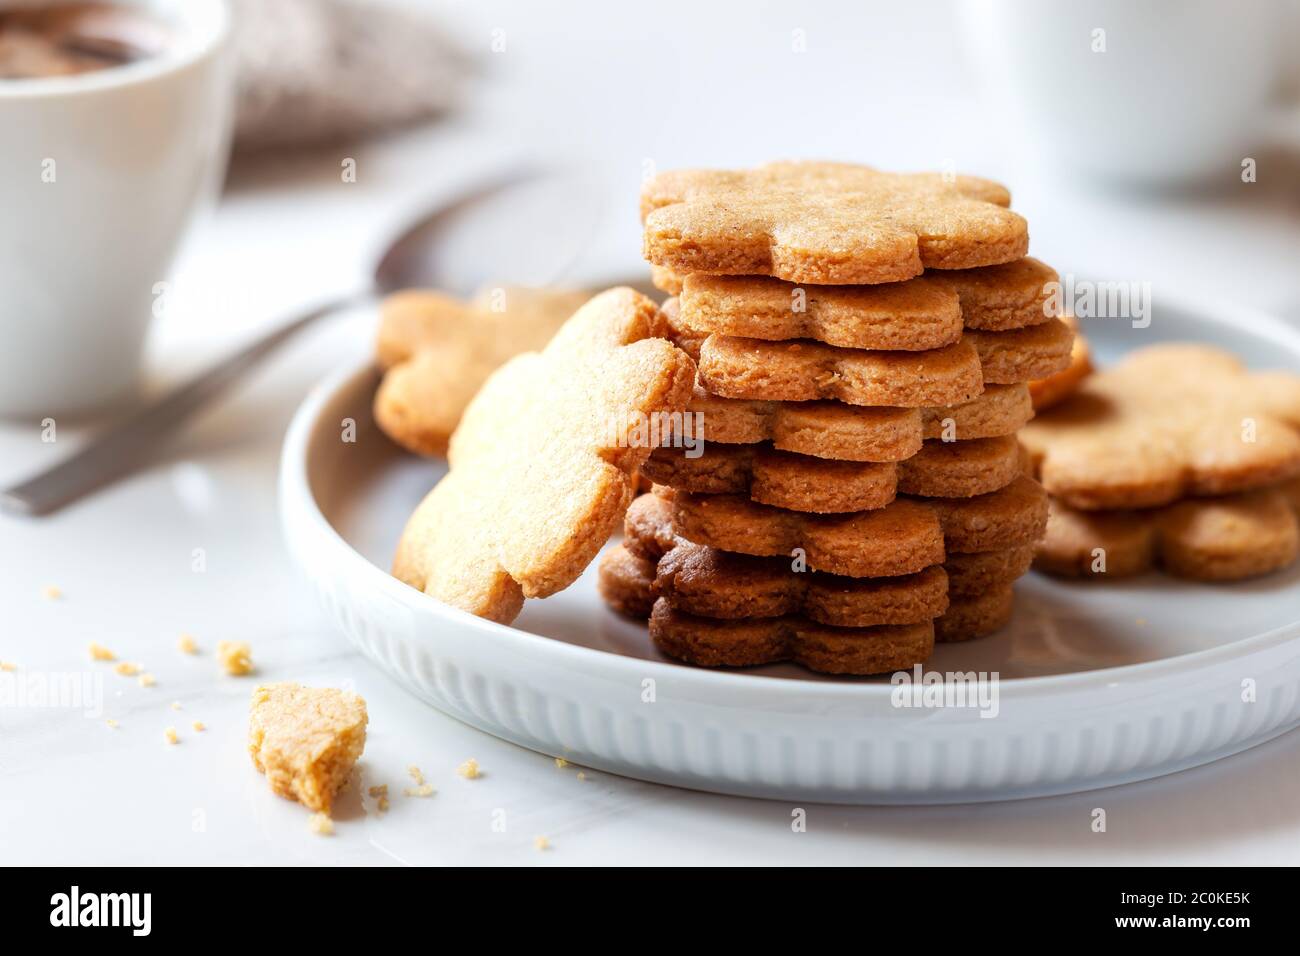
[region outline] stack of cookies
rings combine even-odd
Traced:
[[[626,613],[649,616],[653,642],[670,656],[699,665],[747,666],[789,659],[827,673],[868,674],[906,668],[927,658],[935,641],[969,640],[1000,628],[1012,613],[1012,584],[1028,567],[1048,516],[1046,495],[1030,476],[1016,434],[1033,414],[1027,383],[1068,367],[1073,333],[1051,310],[1053,270],[1026,255],[1028,228],[998,184],[968,177],[887,174],[854,165],[784,162],[745,172],[683,171],[655,176],[643,190],[644,248],[658,286],[675,296],[662,307],[662,332],[696,359],[699,377],[684,425],[702,424],[703,444],[678,440],[654,451],[641,470],[656,486],[629,509],[624,542],[605,554],[599,580],[607,602]]]
[[[1232,581],[1263,575],[1291,565],[1300,553],[1300,377],[1288,371],[1250,372],[1236,356],[1208,345],[1168,342],[1135,351],[1118,364],[1085,380],[1067,399],[1047,411],[1024,432],[1025,444],[1052,500],[1047,533],[1039,548],[1035,566],[1054,574],[1102,581],[1127,577],[1157,567],[1176,577],[1208,581]]]

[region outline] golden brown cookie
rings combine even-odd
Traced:
[[[706,444],[697,454],[685,448],[661,447],[641,466],[641,473],[654,482],[684,491],[712,494],[746,494],[756,502],[801,512],[832,513],[873,510],[890,504],[897,492],[928,497],[967,497],[991,492],[1008,484],[1021,473],[1021,452],[1014,436],[958,442],[927,441],[919,453],[905,461],[872,463],[825,459],[776,450],[765,444]]]
[[[1296,515],[1296,505],[1281,488],[1268,488],[1221,497],[1187,499],[1165,507],[1140,511],[1080,511],[1053,500],[1046,535],[1035,558],[1035,567],[1054,574],[1106,580],[1126,577],[1159,567],[1174,576],[1204,581],[1232,581],[1270,573],[1293,563],[1300,552],[1300,527]]]
[[[700,347],[698,364],[701,384],[712,394],[729,398],[789,401],[836,400],[855,405],[916,407],[958,405],[978,398],[985,384],[1013,384],[1047,376],[1068,365],[1072,332],[1057,318],[1036,326],[1005,332],[967,331],[956,345],[920,352],[845,349],[810,340],[776,342],[713,334]]]
[[[1007,486],[1023,473],[1021,450],[1015,436],[1008,436],[947,442],[939,440],[926,441],[917,455],[898,464],[898,493],[935,498],[963,498],[986,494]]]
[[[1090,351],[1086,338],[1079,332],[1075,318],[1067,315],[1063,320],[1069,325],[1074,335],[1068,367],[1047,377],[1030,382],[1029,387],[1034,410],[1044,410],[1058,404],[1075,392],[1093,370]]]
[[[678,301],[677,325],[686,332],[706,336],[713,333],[770,340],[811,339],[841,347],[881,350],[922,350],[940,348],[958,342],[964,329],[959,294],[923,276],[906,282],[861,286],[799,286],[764,276],[724,276],[697,274],[686,276]]]
[[[779,450],[843,461],[899,461],[914,456],[921,448],[923,438],[967,440],[1012,435],[1032,418],[1033,412],[1026,385],[989,385],[972,401],[953,406],[917,409],[882,406],[855,406],[836,401],[782,402],[716,397],[697,384],[688,411],[703,415],[705,442],[747,445],[768,440]]]
[[[966,641],[989,635],[1004,626],[1011,618],[1014,607],[1014,594],[1011,584],[1005,584],[978,595],[952,599],[947,611],[934,621],[936,642],[948,643]]]
[[[927,659],[933,651],[934,633],[932,622],[859,628],[834,628],[794,616],[741,620],[718,620],[677,612],[661,599],[655,603],[649,625],[651,640],[664,654],[697,666],[714,667],[746,667],[791,660],[817,672],[852,675],[869,675],[909,668]]]
[[[634,438],[647,421],[683,411],[693,390],[694,367],[688,356],[664,340],[649,338],[656,321],[656,306],[631,289],[613,289],[593,298],[567,321],[543,352],[520,355],[495,372],[470,404],[450,443],[450,471],[415,510],[403,533],[394,562],[394,576],[440,600],[480,616],[508,623],[518,614],[525,597],[544,597],[567,587],[581,574],[618,524],[631,498],[635,472],[653,449]]]
[[[654,493],[672,504],[674,532],[688,540],[726,551],[759,556],[790,556],[795,548],[801,549],[810,569],[853,577],[882,577],[913,573],[943,561],[945,554],[1000,550],[1030,545],[1042,537],[1047,521],[1047,497],[1038,483],[1022,475],[998,491],[965,499],[900,498],[883,509],[843,515],[816,515],[771,508],[739,495],[699,495],[656,486]]]
[[[1034,558],[1035,544],[991,551],[948,554],[943,565],[949,579],[948,593],[951,600],[976,596],[1018,579],[1028,571]]]
[[[641,199],[645,259],[681,274],[769,275],[796,282],[836,285],[889,283],[919,275],[924,268],[961,269],[1022,259],[1029,245],[1026,221],[1008,209],[1010,194],[998,184],[973,177],[936,174],[890,174],[851,164],[816,162],[782,162],[744,171],[680,170],[657,175],[644,184]]]
[[[702,546],[673,534],[671,502],[657,495],[642,495],[628,508],[623,543],[608,550],[597,581],[602,594],[615,609],[646,607],[657,596],[667,597],[672,607],[697,615],[719,618],[765,617],[801,613],[821,623],[842,626],[909,623],[932,619],[946,607],[947,579],[941,567],[930,567],[916,574],[880,579],[849,578],[810,571],[796,571],[790,558],[741,555]]]
[[[541,349],[563,323],[591,296],[587,292],[507,287],[482,290],[470,303],[436,292],[411,290],[390,295],[382,304],[376,356],[384,375],[374,401],[375,420],[388,436],[407,449],[423,455],[445,455],[447,443],[469,401],[492,372],[515,354]]]
[[[790,401],[833,399],[855,405],[916,407],[956,405],[979,397],[983,387],[979,355],[973,343],[965,340],[944,348],[918,352],[841,349],[810,340],[776,342],[711,334],[701,347],[699,363],[700,382],[711,394],[731,398]]]
[[[1059,278],[1057,271],[1031,256],[1013,261],[975,269],[930,272],[923,278],[955,291],[959,296],[964,326],[968,329],[992,331],[1007,331],[1037,325],[1057,317],[1057,297],[1051,293]]]
[[[963,338],[974,345],[978,354],[984,382],[1001,384],[1027,382],[1046,377],[1067,368],[1070,364],[1073,333],[1068,325],[1060,319],[1053,318],[1041,324],[1025,328],[996,332],[968,329]]]
[[[1189,343],[1152,346],[1133,353],[1117,366],[1090,376],[1070,399],[1039,416],[1021,432],[1042,482],[1052,495],[1071,507],[1087,510],[1142,508],[1166,504],[1183,497],[1220,495],[1272,485],[1300,473],[1300,376],[1286,372],[1248,372],[1234,355],[1211,347]]]
[[[1029,258],[986,268],[931,273],[903,282],[864,286],[803,286],[764,276],[730,276],[696,273],[669,282],[679,290],[674,321],[682,336],[702,338],[714,333],[771,340],[807,338],[848,348],[921,350],[941,347],[957,341],[963,327],[996,331],[1018,329],[1043,323],[1056,316],[1049,285],[1059,280],[1056,271],[1035,259]]]
[[[1030,420],[1034,414],[1027,387],[1021,383],[991,384],[986,382],[982,394],[971,401],[957,405],[921,409],[923,438],[951,441],[964,441],[1013,435]]]
[[[720,551],[681,540],[656,563],[632,555],[625,545],[615,545],[603,554],[597,583],[601,594],[614,609],[633,617],[645,618],[654,599],[662,596],[676,610],[713,619],[744,619],[801,614],[814,621],[834,626],[851,627],[914,623],[933,619],[947,608],[947,580],[943,567],[935,566],[913,575],[873,579],[843,577],[812,572],[794,573],[788,559],[755,557]]]
[[[656,575],[657,558],[642,557],[629,550],[625,544],[616,544],[603,552],[598,565],[597,586],[602,599],[616,611],[633,618],[644,619],[648,617],[655,601],[654,586]]]
[[[707,443],[696,458],[686,449],[665,447],[656,449],[640,470],[655,483],[690,492],[746,494],[757,502],[802,512],[835,513],[871,510],[884,507],[894,500],[899,476],[895,462],[874,463],[823,459],[776,450],[765,444],[748,445]]]

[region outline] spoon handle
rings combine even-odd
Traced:
[[[91,440],[62,462],[0,493],[0,510],[38,516],[51,513],[138,469],[194,414],[218,397],[284,343],[321,318],[366,300],[368,294],[354,294],[318,305],[275,329],[139,410]]]

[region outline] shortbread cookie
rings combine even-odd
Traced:
[[[681,170],[656,175],[643,186],[641,200],[645,259],[681,274],[768,275],[796,282],[834,285],[883,283],[911,278],[926,269],[961,269],[1022,259],[1029,247],[1026,220],[1008,210],[1010,194],[999,184],[973,177],[936,174],[890,174],[851,164],[816,162],[782,162],[747,171]]]
[[[1215,498],[1187,499],[1165,507],[1143,511],[1080,511],[1053,500],[1045,539],[1040,544],[1034,566],[1057,575],[1087,577],[1102,580],[1124,578],[1158,566],[1173,576],[1205,581],[1230,581],[1263,575],[1292,564],[1300,551],[1300,530],[1294,505],[1281,489],[1269,488]]]
[[[382,304],[376,357],[385,374],[375,396],[374,411],[376,422],[389,437],[407,449],[425,455],[445,455],[447,443],[469,401],[492,372],[515,354],[541,349],[563,323],[591,296],[586,292],[506,287],[483,290],[469,303],[433,291],[405,291],[387,297]]]
[[[947,442],[939,440],[926,441],[917,455],[898,464],[898,493],[916,496],[939,498],[965,498],[990,493],[1008,485],[1023,473],[1023,458],[1016,437],[1009,435],[1000,437]]]
[[[1220,495],[1272,485],[1300,473],[1300,375],[1286,372],[1248,372],[1232,354],[1204,345],[1169,344],[1149,347],[1133,353],[1115,367],[1091,376],[1070,399],[1040,416],[1021,432],[1046,490],[1069,506],[1086,510],[1141,508],[1166,504],[1185,496]]]
[[[648,618],[655,600],[654,587],[658,559],[643,557],[633,553],[623,544],[616,544],[602,553],[598,566],[597,587],[602,598],[613,610],[630,617],[643,620]]]
[[[812,339],[840,347],[882,350],[923,350],[939,348],[958,342],[964,329],[959,294],[923,276],[901,283],[859,286],[799,286],[764,276],[724,276],[697,274],[686,276],[678,303],[678,324],[685,332],[706,335],[714,333],[768,340]]]
[[[851,578],[810,571],[796,571],[789,557],[757,557],[726,552],[693,543],[673,532],[671,503],[654,494],[637,497],[627,512],[624,541],[608,550],[602,560],[597,584],[608,602],[617,609],[631,608],[634,615],[656,597],[665,596],[673,607],[697,615],[719,618],[770,617],[799,612],[821,623],[842,626],[912,623],[933,618],[946,608],[947,580],[943,569],[934,565],[916,574],[880,579]]]
[[[943,567],[935,566],[913,575],[874,579],[854,578],[791,570],[789,559],[755,557],[720,551],[680,539],[658,562],[635,556],[622,544],[613,546],[602,555],[597,585],[607,604],[628,616],[644,618],[656,598],[663,597],[676,610],[713,619],[734,620],[801,614],[814,621],[832,626],[853,627],[914,623],[933,619],[947,608],[947,580]]]
[[[807,338],[849,348],[918,350],[942,347],[957,341],[963,328],[1003,331],[1041,324],[1055,317],[1055,298],[1050,295],[1050,284],[1059,281],[1056,271],[1035,259],[1030,258],[980,269],[934,272],[905,282],[863,286],[803,286],[764,276],[725,276],[696,273],[673,283],[679,287],[677,324],[684,334],[702,336],[714,333],[771,340]]]
[[[691,492],[745,494],[757,502],[803,512],[834,513],[863,511],[882,508],[894,500],[899,478],[898,467],[892,462],[874,463],[823,459],[776,450],[768,446],[707,443],[698,457],[691,457],[687,449],[659,447],[641,467],[641,473],[656,483]]]
[[[916,407],[956,405],[973,399],[980,395],[983,385],[979,355],[973,343],[965,340],[944,348],[920,352],[855,350],[838,348],[809,340],[775,342],[714,334],[708,337],[700,350],[699,380],[710,393],[729,398],[793,401],[832,399],[855,405]]]
[[[950,601],[979,595],[1015,581],[1028,571],[1034,559],[1036,545],[1028,544],[1017,547],[992,551],[947,554],[943,567],[949,578],[948,591]]]
[[[765,444],[749,445],[707,444],[696,458],[685,448],[659,447],[641,467],[641,473],[656,483],[689,492],[747,494],[756,502],[796,511],[820,513],[838,513],[870,510],[887,506],[898,492],[929,497],[966,497],[991,492],[1010,483],[1021,471],[1021,454],[1014,436],[959,442],[927,441],[919,453],[905,461],[872,463],[824,459],[776,450]]]
[[[833,628],[797,616],[725,621],[691,615],[676,611],[662,599],[654,604],[649,625],[651,639],[663,654],[700,667],[748,667],[791,660],[817,672],[851,675],[869,675],[909,668],[927,659],[933,651],[934,633],[932,622],[859,628]]]
[[[975,269],[929,272],[924,278],[956,292],[959,296],[964,326],[968,329],[992,331],[1007,331],[1041,324],[1058,317],[1058,296],[1052,295],[1060,276],[1049,266],[1031,256],[1009,262]]]
[[[1062,319],[1053,318],[1041,324],[1015,330],[996,332],[968,329],[963,339],[974,345],[978,354],[984,382],[1001,384],[1027,382],[1043,378],[1069,368],[1074,333]]]
[[[656,597],[665,597],[675,609],[710,618],[747,618],[799,613],[823,624],[846,626],[910,623],[932,618],[946,610],[946,595],[964,599],[1008,585],[1025,573],[1033,557],[1033,546],[974,554],[951,554],[943,564],[909,575],[887,578],[854,578],[796,569],[790,557],[757,557],[726,552],[694,543],[673,533],[670,502],[656,495],[642,495],[628,509],[623,542],[608,549],[602,558],[597,584],[607,603],[625,614],[644,617]]]
[[[259,686],[253,693],[250,707],[248,748],[256,768],[265,774],[272,790],[317,812],[330,813],[335,794],[348,778],[364,748],[368,718],[365,701],[355,694],[331,688],[313,688],[287,682]]]
[[[853,577],[882,577],[913,573],[943,561],[946,554],[1009,549],[1034,543],[1041,538],[1047,522],[1047,496],[1036,482],[1022,475],[998,491],[966,499],[899,498],[883,509],[844,515],[819,515],[794,512],[759,504],[741,495],[699,495],[656,486],[654,493],[672,502],[674,532],[688,540],[726,551],[759,556],[789,556],[796,548],[801,549],[810,569]]]
[[[1051,374],[1069,365],[1072,332],[1058,319],[1035,326],[1006,332],[967,331],[959,343],[940,349],[918,352],[845,349],[810,340],[776,342],[713,334],[700,346],[699,369],[701,383],[710,393],[727,398],[793,401],[832,399],[855,405],[916,407],[957,405],[978,398],[984,385],[1025,382]]]
[[[688,411],[703,416],[705,441],[729,444],[750,444],[770,440],[776,449],[842,461],[902,461],[920,452],[923,439],[969,440],[1012,435],[1032,418],[1033,410],[1026,385],[989,385],[972,401],[946,407],[915,409],[884,406],[855,406],[836,401],[784,402],[725,398],[713,395],[697,384]]]
[[[647,339],[656,323],[655,303],[629,289],[614,289],[593,298],[564,325],[543,352],[520,355],[494,373],[470,405],[450,444],[450,471],[415,510],[401,538],[394,563],[394,576],[438,599],[480,616],[508,623],[518,614],[525,597],[544,597],[567,587],[581,574],[616,527],[632,497],[634,474],[652,450],[639,436],[649,420],[683,411],[693,389],[694,367],[688,356],[663,339]]]
[[[1044,410],[1058,404],[1075,392],[1093,370],[1090,351],[1086,338],[1081,334],[1073,317],[1069,316],[1063,318],[1074,333],[1069,366],[1061,371],[1028,383],[1034,410]]]
[[[808,572],[761,575],[757,584],[748,575],[724,575],[712,581],[701,575],[684,576],[669,564],[656,575],[653,563],[634,557],[620,544],[602,556],[598,585],[603,598],[616,611],[637,619],[645,619],[660,599],[676,612],[710,621],[760,623],[762,618],[801,613],[808,621],[834,627],[867,627],[934,621],[936,639],[949,642],[973,639],[995,632],[1009,620],[1013,605],[1012,582],[1028,568],[1033,548],[951,557],[944,567],[898,578],[854,579]],[[987,571],[997,568],[1001,576],[982,579],[980,586],[958,593],[950,574],[947,597],[943,594],[940,576],[955,560],[973,558]],[[685,543],[662,560],[667,563],[679,556],[705,555],[730,561],[770,566],[781,560],[734,555]]]
[[[936,642],[948,643],[966,641],[986,636],[998,630],[1010,621],[1014,607],[1014,594],[1011,584],[1005,584],[978,595],[951,599],[948,610],[934,621]]]
[[[970,401],[957,405],[921,409],[923,438],[949,441],[966,441],[1012,435],[1032,419],[1034,412],[1025,384],[991,384],[986,382],[982,394]]]

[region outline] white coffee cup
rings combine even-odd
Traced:
[[[1093,0],[1083,3],[1061,0],[970,0],[960,5],[965,36],[982,84],[991,95],[989,119],[1009,125],[1017,155],[1033,152],[1059,167],[1108,181],[1149,186],[1236,182],[1273,113],[1272,99],[1280,73],[1279,47],[1285,42],[1282,5],[1272,0]]]
[[[72,75],[0,81],[0,415],[28,417],[90,411],[130,398],[139,385],[144,342],[158,285],[167,281],[169,264],[194,213],[215,194],[224,170],[230,139],[232,82],[227,47],[231,17],[225,0],[111,0],[117,5],[139,7],[163,23],[170,40],[156,53],[123,65]]]

